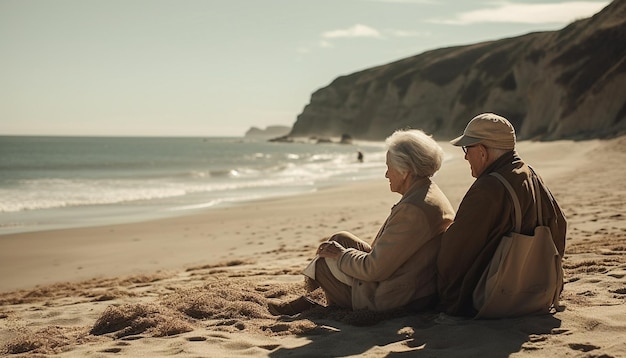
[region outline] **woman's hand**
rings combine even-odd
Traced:
[[[338,259],[339,257],[345,249],[338,243],[334,241],[329,241],[321,243],[318,248],[317,253],[320,257],[325,258]]]

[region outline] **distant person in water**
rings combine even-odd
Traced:
[[[360,151],[358,151],[357,156],[357,160],[362,163],[364,160],[364,156],[362,152]]]
[[[414,310],[425,310],[435,306],[437,299],[436,261],[440,245],[440,238],[452,221],[454,214],[451,204],[431,178],[440,168],[444,154],[442,148],[429,136],[419,130],[397,131],[385,140],[388,148],[386,159],[387,170],[385,176],[389,181],[391,191],[402,195],[400,201],[392,207],[390,214],[380,229],[371,245],[346,231],[336,233],[318,247],[316,257],[304,271],[307,281],[307,289],[312,290],[321,287],[325,294],[328,306],[359,310],[385,311],[403,307],[408,307]],[[294,315],[319,305],[305,296],[295,300],[269,303],[269,311],[275,315]]]

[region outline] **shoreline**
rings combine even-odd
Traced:
[[[297,195],[251,201],[189,214],[153,220],[97,226],[58,229],[0,235],[0,288],[0,292],[22,289],[64,281],[75,281],[107,276],[143,274],[161,270],[176,270],[195,265],[216,263],[220,261],[253,256],[259,250],[274,250],[284,245],[287,238],[281,236],[279,232],[293,229],[290,225],[295,214],[315,218],[325,213],[323,202],[345,198],[344,210],[348,210],[354,205],[347,200],[362,192],[375,195],[389,207],[394,204],[395,194],[388,191],[386,179],[358,181],[350,184],[323,188],[317,191]],[[384,211],[372,216],[378,218],[386,216]],[[320,230],[318,237],[332,233]],[[308,236],[308,241],[315,242],[319,239]],[[305,205],[308,200],[320,205]],[[277,231],[274,240],[270,237]]]
[[[373,143],[355,146],[337,145],[291,145],[217,138],[211,140],[154,138],[144,140],[129,138],[98,138],[94,141],[81,137],[70,137],[66,140],[40,141],[30,138],[29,142],[13,141],[7,143],[6,172],[2,181],[2,190],[6,200],[0,202],[0,235],[74,227],[85,227],[144,221],[190,214],[204,208],[229,206],[233,203],[296,194],[315,190],[319,187],[351,180],[377,176],[384,163],[384,148]],[[368,161],[359,164],[356,158],[357,147],[367,153]],[[160,154],[160,146],[167,147],[167,153]],[[210,156],[212,152],[224,153],[219,156]]]

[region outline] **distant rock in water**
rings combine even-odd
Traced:
[[[251,127],[245,134],[245,138],[263,139],[267,139],[285,136],[290,133],[291,127],[278,125],[272,125],[274,126],[269,126],[264,129],[261,129],[257,127]]]
[[[342,134],[340,141],[341,144],[351,144],[353,143],[353,139],[351,135],[347,134],[343,133],[345,134]]]
[[[468,121],[481,112],[495,112],[506,117],[515,125],[519,139],[586,138],[616,136],[626,133],[626,0],[615,0],[593,17],[577,21],[559,31],[532,33],[517,37],[463,46],[437,49],[395,62],[337,78],[329,85],[314,92],[289,133],[290,137],[337,137],[347,132],[355,139],[382,140],[399,128],[419,128],[442,139],[460,135]]]

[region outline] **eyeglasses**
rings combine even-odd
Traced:
[[[474,147],[476,145],[471,145],[473,146],[462,146],[462,148],[465,154],[467,154],[468,148]]]

